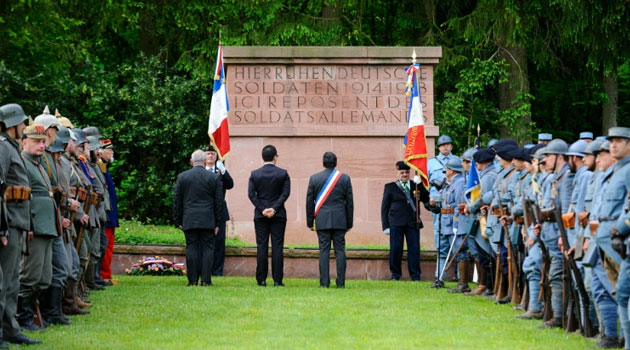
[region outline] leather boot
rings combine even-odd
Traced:
[[[92,303],[86,298],[82,296],[81,288],[82,289],[87,289],[83,280],[79,280],[81,281],[75,285],[75,301],[80,308],[91,307]],[[79,287],[82,286],[84,287]]]
[[[100,272],[102,264],[102,256],[96,261],[95,266],[95,284],[104,288],[107,284],[106,285],[105,280],[103,280],[100,274]]]
[[[86,268],[85,275],[85,282],[88,288],[92,289],[93,290],[102,290],[105,288],[102,286],[98,286],[100,285],[96,284],[95,277],[95,272],[96,264],[91,259]]]
[[[47,319],[47,317],[52,311],[52,309],[50,287],[47,289],[42,291],[37,298],[39,302],[39,309],[42,316],[42,318]]]
[[[466,294],[464,295],[473,296],[478,296],[485,292],[487,287],[486,282],[486,274],[484,270],[480,265],[478,261],[477,260],[476,265],[479,279],[477,288],[471,292],[464,293]]]
[[[30,331],[36,331],[42,329],[36,325],[33,321],[34,313],[34,304],[35,300],[32,296],[24,297],[18,296],[18,308],[16,318],[20,326],[23,330]]]
[[[485,296],[490,296],[494,295],[494,290],[493,292],[494,286],[494,279],[492,273],[492,264],[489,269],[484,269],[485,275],[486,287],[485,291],[480,295]]]
[[[70,325],[71,324],[70,320],[66,318],[63,314],[61,305],[62,301],[62,288],[57,286],[52,286],[47,289],[49,296],[49,305],[48,312],[44,315],[42,312],[44,320],[50,324]]]
[[[462,260],[457,263],[459,274],[458,284],[456,288],[447,290],[452,293],[463,293],[470,292],[471,290],[468,285],[468,272],[469,274],[468,261],[466,260]]]
[[[509,289],[509,285],[508,276],[504,275],[502,279],[501,280],[501,286],[499,287],[499,291],[497,295],[496,296],[495,303],[500,304],[505,304],[511,302],[511,295]]]
[[[74,292],[75,288],[75,281],[68,280],[68,284],[65,289],[62,301],[62,310],[64,314],[69,315],[82,315],[89,314],[89,311],[85,311],[80,308],[77,304],[75,300],[75,296]]]

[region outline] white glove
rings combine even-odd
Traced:
[[[383,234],[386,235],[390,235],[390,228],[386,228],[388,229],[383,230]]]
[[[413,181],[416,185],[420,184],[421,181],[419,176],[417,175],[415,175],[413,179]]]
[[[224,174],[226,172],[226,168],[224,164],[221,160],[218,160],[215,165],[218,170],[219,170],[221,174]]]

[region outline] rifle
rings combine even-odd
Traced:
[[[551,291],[549,279],[549,274],[551,259],[545,245],[543,240],[538,236],[536,240],[541,251],[542,258],[541,281],[540,279],[541,293],[538,297],[540,301],[542,298],[543,308],[543,321],[548,321],[553,317],[553,313],[551,305]],[[530,203],[529,201],[525,201],[525,205],[524,209],[533,219],[532,225],[537,225],[541,223],[541,218],[540,209],[537,203]]]
[[[516,304],[520,303],[520,292],[518,288],[518,277],[519,275],[515,260],[516,256],[512,244],[507,225],[502,223],[501,225],[507,242],[508,258],[508,291],[511,290],[512,292],[512,297],[511,301]],[[504,211],[500,194],[499,193],[498,200],[499,207],[501,214],[505,215],[506,211]]]
[[[466,233],[462,240],[462,241],[459,245],[449,261],[448,261],[444,270],[448,270],[448,269],[451,265],[455,259],[456,257],[461,251],[466,244],[467,240],[469,237],[471,233],[476,233],[477,230],[479,226],[479,220],[475,218],[473,222],[472,222],[470,230]]]
[[[575,295],[575,289],[569,285],[569,293],[572,294],[574,299],[572,305],[577,307],[577,309],[572,309],[572,306],[569,306],[569,318],[567,321],[567,326],[572,326],[570,321],[572,317],[576,318],[577,325],[586,338],[594,336],[594,330],[590,321],[589,314],[589,308],[590,300],[583,281],[581,273],[572,255],[568,254],[566,259],[563,260],[567,266],[567,271],[569,276],[572,276],[572,281],[577,288],[577,293],[579,293],[579,300],[577,299],[578,295]],[[563,246],[563,251],[570,248],[568,237],[561,218],[561,211],[559,206],[555,206],[554,210],[556,222],[557,222],[561,237]],[[582,308],[582,315],[584,315],[583,321],[579,310],[580,304]]]
[[[75,247],[78,253],[79,251],[82,243],[83,235],[85,229],[85,225],[80,225],[79,231],[77,235],[77,240],[75,246]],[[85,213],[89,213],[90,208],[92,204],[92,193],[88,192],[87,198],[84,203],[84,211]]]

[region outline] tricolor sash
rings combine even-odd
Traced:
[[[315,204],[314,217],[316,217],[320,209],[323,205],[332,191],[338,181],[343,174],[334,168],[326,181],[324,185],[318,194],[316,198]]]

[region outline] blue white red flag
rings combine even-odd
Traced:
[[[217,151],[218,158],[224,160],[230,151],[230,147],[228,121],[229,101],[228,103],[227,89],[225,83],[225,71],[223,65],[223,53],[222,46],[219,45],[214,79],[213,94],[211,104],[209,119],[208,135],[210,136],[210,142]]]
[[[342,173],[335,169],[333,169],[326,182],[318,194],[315,201],[314,217],[316,217],[319,211],[326,200],[332,191],[342,174]]]
[[[404,140],[405,150],[405,154],[404,159],[405,163],[415,170],[425,188],[429,188],[428,170],[427,169],[428,156],[424,124],[424,118],[422,110],[421,97],[418,88],[417,74],[419,69],[419,65],[415,63],[407,68],[408,77],[406,94],[411,96],[408,115],[408,129]]]

